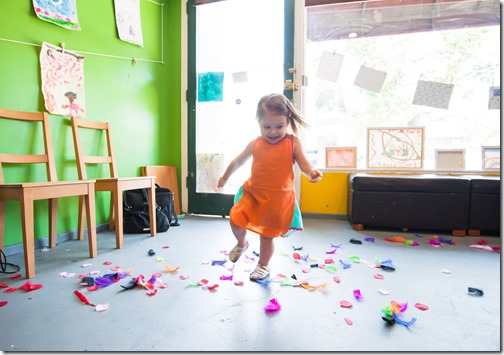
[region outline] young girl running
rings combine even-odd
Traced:
[[[229,255],[230,261],[236,262],[249,246],[246,236],[247,229],[260,235],[260,254],[258,263],[254,271],[250,275],[250,280],[262,280],[270,274],[269,263],[274,251],[274,238],[286,235],[290,229],[302,229],[301,215],[295,197],[293,164],[297,163],[301,171],[308,177],[310,182],[317,182],[321,180],[322,174],[319,170],[313,167],[306,157],[301,143],[296,135],[300,127],[307,127],[308,125],[289,100],[283,94],[272,94],[261,97],[257,107],[256,118],[260,128],[261,136],[250,142],[242,152],[231,162],[218,182],[218,187],[223,187],[227,182],[230,176],[252,156],[251,177],[244,183],[235,197],[235,203],[230,212],[230,223],[232,231],[237,241],[237,245],[232,249]],[[287,134],[289,127],[293,134]]]

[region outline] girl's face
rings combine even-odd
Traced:
[[[271,144],[277,143],[285,137],[287,133],[288,121],[286,116],[282,115],[275,115],[268,111],[266,111],[265,115],[260,119],[258,121],[260,127],[261,133],[261,137]]]

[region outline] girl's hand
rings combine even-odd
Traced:
[[[224,186],[226,184],[227,180],[226,180],[222,177],[220,177],[218,181],[218,188],[220,188]]]
[[[310,171],[310,177],[309,181],[313,183],[315,183],[321,180],[323,175],[322,172],[317,169],[314,169]]]

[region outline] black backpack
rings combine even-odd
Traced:
[[[179,226],[178,217],[175,210],[174,203],[174,195],[170,189],[161,187],[156,183],[156,205],[161,208],[161,211],[167,216],[170,226]]]
[[[123,201],[124,233],[145,233],[150,231],[150,224],[148,204],[148,195],[146,189],[125,190]],[[163,188],[156,184],[155,194],[156,206],[156,226],[157,232],[163,232],[169,229],[170,226],[179,226],[178,217],[175,212],[174,205],[174,197],[172,192],[168,188]]]

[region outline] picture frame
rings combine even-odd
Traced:
[[[500,146],[482,146],[482,170],[487,171],[500,171]]]
[[[456,171],[461,171],[465,170],[465,149],[435,149],[435,170]]]
[[[356,168],[357,164],[357,147],[326,147],[326,168]]]
[[[368,128],[367,139],[367,168],[372,169],[379,169],[383,170],[388,169],[422,169],[424,157],[424,127],[375,127]]]

